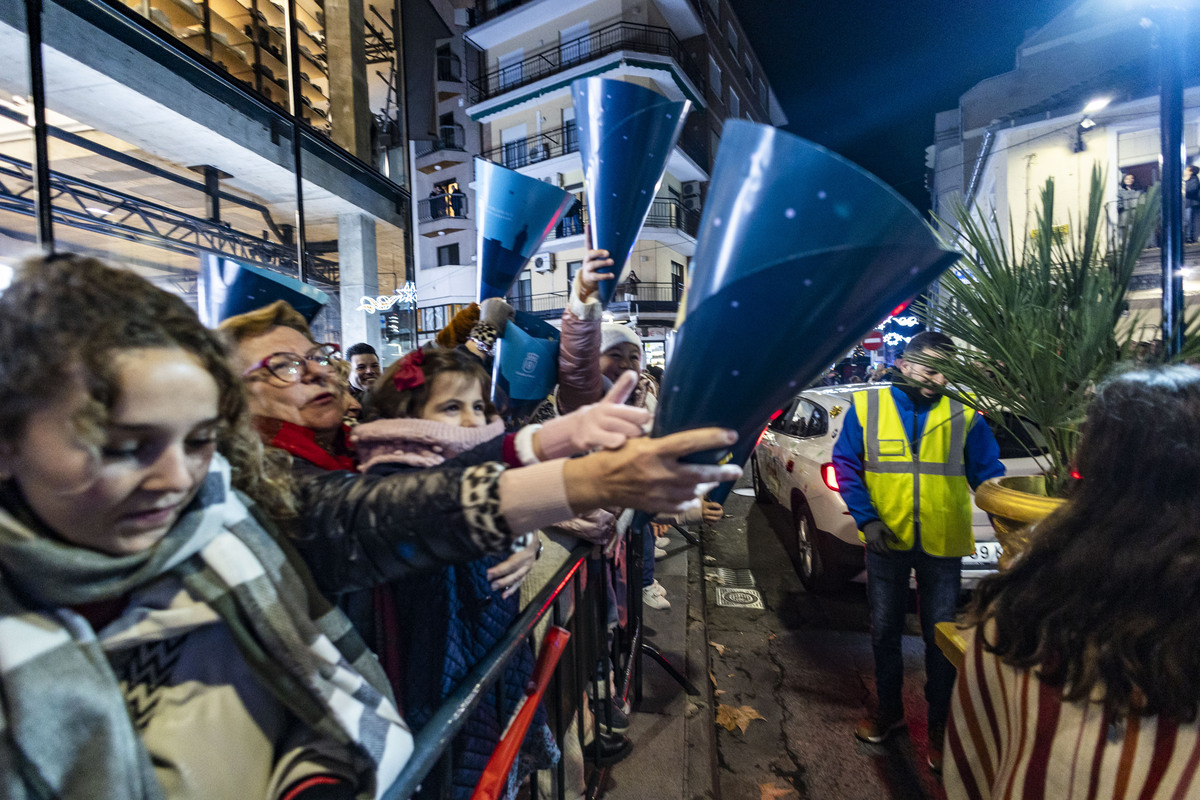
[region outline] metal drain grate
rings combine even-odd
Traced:
[[[707,579],[721,586],[732,587],[752,588],[756,586],[756,582],[751,571],[747,569],[741,569],[717,567],[718,568],[706,568]]]
[[[754,609],[765,609],[761,595],[756,589],[733,587],[716,587],[716,602],[717,606]]]

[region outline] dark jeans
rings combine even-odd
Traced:
[[[651,585],[654,581],[655,569],[655,557],[654,552],[655,548],[656,538],[651,524],[647,523],[644,528],[643,551],[643,570],[641,587],[645,588]]]
[[[866,551],[867,585],[876,676],[876,689],[881,715],[902,716],[903,656],[901,646],[906,612],[910,573],[915,570],[919,603],[919,615],[925,647],[926,696],[930,726],[945,726],[956,670],[938,648],[935,639],[935,623],[954,620],[961,583],[961,558],[933,557],[916,548],[908,551],[891,551],[886,556]]]

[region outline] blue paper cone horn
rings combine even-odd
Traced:
[[[709,425],[737,429],[739,445],[699,455],[695,460],[711,463],[747,456],[769,415],[845,353],[894,307],[916,294],[958,258],[940,247],[917,211],[885,184],[859,167],[817,145],[768,126],[741,121],[726,122],[700,227],[683,318],[662,384],[655,428],[656,436]]]
[[[544,321],[525,312],[518,311],[505,327],[504,335],[497,341],[495,357],[493,361],[492,400],[503,415],[522,416],[533,411],[536,406],[549,395],[557,381],[559,331]]]
[[[629,257],[656,195],[670,155],[682,131],[690,103],[672,101],[649,89],[627,82],[593,77],[574,81],[572,87],[576,123],[578,128],[590,227],[594,247],[609,251],[617,278],[600,283],[600,301],[606,308],[612,298],[622,270]]]
[[[575,200],[573,195],[557,187],[476,157],[476,203],[478,212],[477,243],[479,284],[477,298],[480,302],[491,297],[504,297],[531,256],[540,248],[546,237]]]

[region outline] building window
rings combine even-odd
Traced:
[[[745,54],[743,59],[745,76],[749,85],[753,87],[754,81],[754,67],[749,53]]]
[[[578,260],[576,261],[569,261],[567,264],[568,287],[573,286],[575,276],[582,268],[583,262]]]
[[[721,69],[715,60],[710,55],[709,74],[710,94],[714,97],[720,97],[722,92],[721,75]]]
[[[706,4],[710,12],[712,13],[714,17],[719,17],[720,0],[706,0]]]
[[[738,118],[740,115],[740,99],[735,91],[730,87],[728,103],[728,118]]]
[[[527,267],[520,274],[509,295],[511,304],[516,311],[531,311],[530,299],[532,294],[531,289],[531,272]]]
[[[678,262],[671,261],[671,279],[673,298],[674,302],[680,302],[683,293],[685,269],[684,265]]]
[[[456,265],[460,264],[459,243],[457,243],[437,247],[437,262],[438,266]]]
[[[727,22],[727,42],[732,53],[736,56],[739,48],[739,37],[732,23],[733,22]]]
[[[501,131],[501,139],[503,151],[502,158],[502,165],[514,170],[529,164],[526,134],[526,126],[522,124]]]

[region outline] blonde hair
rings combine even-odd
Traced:
[[[231,317],[221,322],[216,329],[233,345],[250,338],[260,336],[275,327],[287,327],[299,331],[314,344],[318,344],[314,338],[305,318],[288,303],[283,300],[279,300],[255,310]]]

